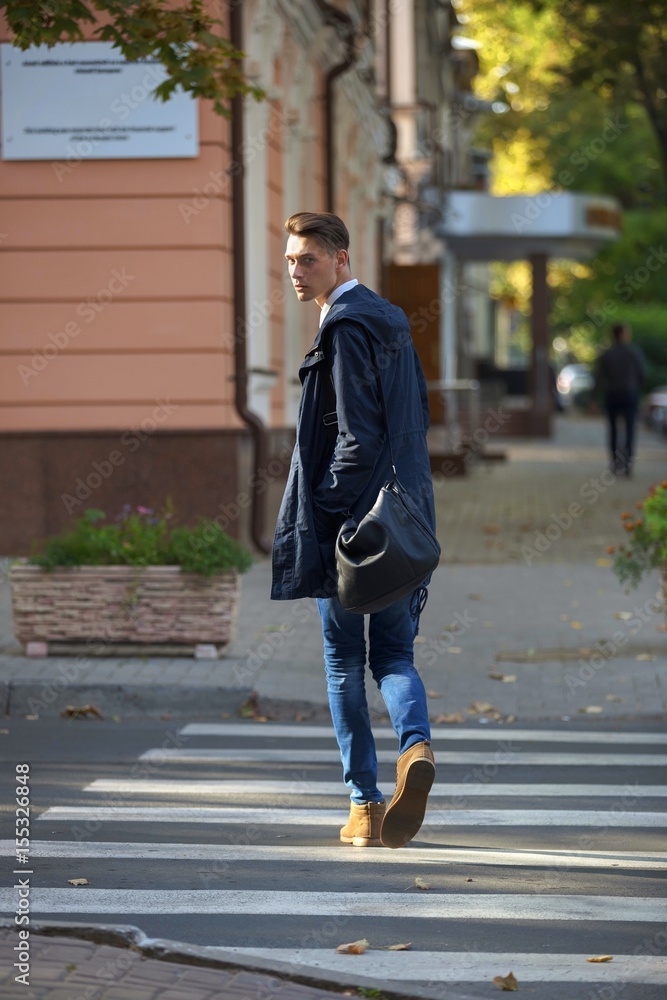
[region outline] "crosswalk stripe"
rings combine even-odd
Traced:
[[[640,766],[667,766],[667,755],[638,754],[533,752],[517,750],[492,753],[447,751],[442,753],[441,760],[448,764],[481,765],[562,766]],[[178,763],[215,762],[312,763],[340,764],[338,750],[298,749],[284,748],[280,749],[152,748],[141,754],[139,760]],[[377,758],[380,763],[396,763],[396,752],[377,750]]]
[[[186,807],[168,806],[104,807],[92,806],[55,806],[46,809],[37,819],[53,821],[81,821],[170,822],[244,824],[298,825],[303,827],[343,825],[347,820],[349,813],[338,810],[318,809],[195,806]],[[663,828],[667,826],[667,813],[622,811],[514,809],[462,810],[430,810],[427,815],[427,824],[430,828],[454,826],[503,826],[540,827],[561,826],[568,827]]]
[[[517,729],[513,727],[493,728],[489,729],[481,726],[462,728],[456,726],[431,728],[431,740],[453,740],[498,741],[506,739],[540,742],[575,743],[593,743],[667,745],[667,733],[597,731],[571,731],[530,729]],[[289,725],[250,722],[246,723],[191,723],[180,729],[179,734],[187,737],[196,736],[272,737],[307,738],[335,738],[333,728],[329,725]],[[395,730],[385,726],[373,728],[374,736],[379,739],[390,738],[396,740]]]
[[[453,865],[521,866],[557,868],[595,868],[625,870],[667,870],[667,854],[659,852],[618,852],[550,850],[525,850],[470,848],[460,849],[447,847],[427,848],[407,847],[401,851],[379,850],[358,850],[336,843],[331,846],[306,846],[165,843],[141,842],[45,841],[32,839],[30,857],[55,859],[84,858],[152,860],[188,860],[316,863],[407,864]],[[15,857],[15,844],[13,840],[0,841],[0,857]]]
[[[209,914],[264,915],[399,917],[403,919],[455,919],[521,921],[588,921],[636,923],[665,923],[665,900],[646,897],[578,895],[443,893],[434,892],[411,894],[400,892],[377,893],[298,891],[177,889],[51,889],[36,887],[31,890],[30,902],[32,914],[57,913]],[[16,906],[16,891],[4,887],[0,892],[0,910],[13,912]],[[610,905],[615,898],[619,905]]]
[[[233,796],[242,794],[288,796],[306,795],[339,796],[347,791],[341,782],[321,782],[270,780],[162,780],[154,781],[143,779],[118,780],[114,779],[95,779],[82,790],[95,794],[150,795],[186,795],[195,799],[199,796]],[[431,787],[430,798],[471,797],[568,797],[637,799],[642,798],[667,798],[667,786],[627,784],[556,784],[484,783],[478,782],[436,783]]]
[[[615,955],[611,963],[588,963],[588,954],[488,953],[420,951],[394,952],[369,950],[363,957],[363,975],[384,981],[427,982],[491,982],[496,975],[505,975],[511,969],[521,987],[532,982],[573,982],[662,985],[667,981],[667,958],[658,956]],[[204,951],[213,958],[231,952],[242,957],[267,959],[292,965],[342,973],[360,973],[359,956],[338,954],[332,949],[300,949],[233,947],[224,949],[209,946]]]

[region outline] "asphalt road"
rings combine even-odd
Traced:
[[[522,993],[548,1000],[663,1000],[667,983],[667,814],[667,736],[659,725],[551,723],[533,727],[482,725],[440,727],[433,731],[438,775],[426,823],[415,842],[401,852],[340,846],[337,827],[346,819],[347,800],[332,732],[325,726],[224,721],[217,724],[91,720],[11,720],[0,734],[3,809],[0,847],[7,876],[0,891],[0,916],[14,913],[14,796],[16,765],[29,764],[30,820],[30,902],[32,919],[136,925],[149,935],[243,954],[288,963],[296,969],[323,968],[335,983],[341,971],[375,981],[376,987],[435,997],[494,997],[493,977],[514,973]],[[381,788],[392,795],[396,739],[386,728],[378,730]],[[364,955],[338,955],[337,945],[365,938],[371,945]],[[587,957],[613,955],[608,963],[588,963]],[[388,952],[389,945],[407,942],[411,950]],[[76,888],[67,880],[80,878],[89,884]]]

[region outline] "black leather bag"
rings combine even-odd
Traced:
[[[338,534],[336,545],[336,562],[338,574],[338,599],[344,609],[361,614],[380,611],[409,594],[422,584],[438,565],[441,550],[437,539],[409,495],[396,478],[383,486],[373,507],[358,526],[351,517],[345,521]]]
[[[345,610],[361,614],[378,612],[409,594],[422,584],[438,565],[441,549],[436,537],[415,503],[398,480],[391,445],[386,407],[372,341],[368,334],[388,441],[394,478],[383,486],[373,507],[358,525],[350,516],[340,528],[336,541],[337,595],[340,603]]]

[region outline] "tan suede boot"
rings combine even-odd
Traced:
[[[428,797],[435,775],[434,757],[427,740],[413,745],[398,758],[396,787],[394,795],[384,817],[380,833],[382,845],[391,848],[400,848],[413,839],[422,825]]]
[[[340,840],[344,843],[359,847],[377,847],[382,846],[380,838],[380,829],[386,806],[385,801],[377,803],[371,802],[364,804],[350,803],[350,814],[348,822],[340,831]]]

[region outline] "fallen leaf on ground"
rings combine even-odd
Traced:
[[[68,882],[74,886],[81,886],[90,884],[88,879],[84,878],[77,878],[73,879],[69,879]]]
[[[452,646],[447,649],[447,653],[448,652],[452,654],[459,654],[463,651],[461,647],[456,647]]]
[[[427,890],[431,888],[430,883],[426,882],[424,879],[418,876],[419,877],[415,877],[414,884],[417,887],[422,890]]]
[[[444,713],[435,718],[434,723],[437,724],[450,724],[465,723],[465,716],[461,713]]]
[[[482,595],[477,593],[472,593],[467,595],[467,599],[477,601],[482,600]]]
[[[94,705],[90,704],[82,706],[77,706],[67,705],[64,710],[60,713],[62,717],[73,719],[80,717],[85,717],[92,716],[99,719],[103,719],[102,715]]]
[[[442,693],[432,690],[428,690],[427,692],[427,696],[431,698],[437,698],[442,697]]]
[[[502,720],[505,724],[509,724],[513,723],[516,719],[516,715],[507,715],[504,720]]]
[[[603,955],[591,957],[586,959],[587,962],[592,963],[605,963],[613,960],[613,956],[609,955]]]
[[[423,643],[427,641],[425,637],[421,636],[416,636],[414,640],[415,643]]]
[[[368,940],[364,938],[353,942],[337,946],[336,952],[343,954],[362,954],[366,952],[369,946]]]
[[[491,703],[479,701],[473,701],[470,707],[470,711],[475,714],[482,714],[491,711],[495,710],[495,708]]]
[[[406,943],[400,943],[394,944],[389,946],[387,950],[394,951],[398,951],[409,950],[411,947],[411,942]]]
[[[488,628],[495,627],[496,623],[492,621],[485,621],[482,623],[483,627]]]
[[[498,534],[501,529],[497,524],[486,524],[482,526],[482,531],[487,534]]]
[[[611,566],[612,560],[608,558],[599,558],[595,560],[595,565],[601,567],[606,567]]]
[[[624,699],[620,697],[613,694],[607,694],[606,696],[606,700],[613,702],[621,703],[625,700]]]
[[[652,654],[643,653],[636,656],[636,661],[653,661],[657,658]]]
[[[466,882],[472,882],[474,881],[473,878],[468,878],[467,877]]]
[[[494,977],[493,982],[498,988],[504,991],[517,991],[518,987],[517,981],[512,971],[510,971],[506,977],[498,976]]]
[[[633,617],[633,613],[631,612],[619,611],[621,612],[615,612],[613,616],[615,619],[624,620],[629,620]]]
[[[583,623],[582,623],[578,621],[571,621],[570,625],[572,629],[579,630],[583,629]]]
[[[487,675],[492,679],[494,679],[504,683],[514,683],[517,679],[517,675],[497,673],[495,672],[491,672]]]
[[[591,705],[578,709],[578,712],[582,714],[599,714],[603,712],[603,707],[599,706]]]
[[[252,692],[246,701],[239,707],[239,715],[244,718],[250,718],[254,721],[263,723],[270,721],[270,717],[261,713],[258,701],[258,696],[256,692]]]

